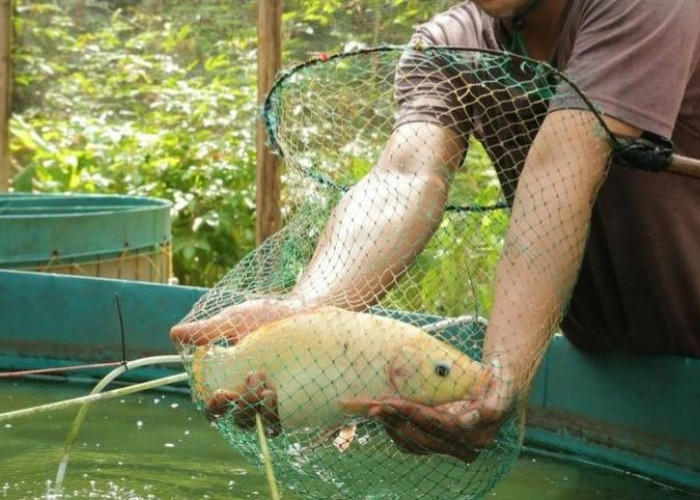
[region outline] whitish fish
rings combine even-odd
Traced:
[[[452,401],[472,399],[485,391],[490,380],[487,369],[455,348],[412,325],[389,318],[330,307],[325,307],[312,312],[300,314],[263,326],[232,347],[200,347],[196,350],[192,368],[195,390],[207,400],[219,389],[231,390],[241,385],[249,372],[264,372],[270,387],[276,391],[279,417],[283,430],[317,427],[330,428],[348,420],[349,415],[363,413],[364,407],[348,404],[354,400],[362,400],[397,397],[428,405],[436,405]]]

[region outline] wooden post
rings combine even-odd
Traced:
[[[74,23],[77,28],[81,28],[85,25],[87,9],[86,0],[77,0],[74,7],[72,15]]]
[[[9,153],[9,123],[11,99],[11,42],[12,38],[11,5],[11,0],[0,0],[0,192],[7,192],[9,187],[9,183],[11,172]]]
[[[280,170],[278,157],[272,154],[266,144],[266,135],[263,120],[259,118],[257,129],[257,169],[256,192],[257,219],[256,226],[256,240],[258,244],[280,228]],[[258,84],[257,88],[258,98],[258,104],[262,104],[281,66],[281,32],[282,0],[258,0]]]

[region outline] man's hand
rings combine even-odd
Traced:
[[[233,419],[236,425],[244,429],[249,429],[255,426],[255,414],[260,413],[267,426],[268,430],[273,437],[282,432],[277,407],[277,397],[273,386],[267,379],[263,372],[250,372],[242,384],[232,390],[221,389],[215,392],[214,396],[206,402],[206,416],[209,421],[213,421],[224,416],[234,403]]]
[[[478,399],[470,401],[458,401],[432,407],[397,398],[363,402],[368,408],[367,415],[381,420],[385,425],[386,431],[399,448],[408,453],[419,454],[437,453],[449,455],[470,462],[474,460],[482,449],[490,444],[498,433],[505,418],[514,408],[514,385],[512,379],[501,366],[498,359],[489,364],[494,377],[487,393]]]
[[[502,422],[502,414],[472,402],[462,401],[434,407],[426,406],[399,399],[388,399],[369,411],[369,415],[377,418],[384,422],[388,434],[400,449],[408,453],[417,454],[439,453],[449,455],[469,462],[473,461],[484,447],[491,443],[498,432]]]
[[[256,330],[265,324],[280,320],[303,311],[304,309],[300,302],[292,300],[268,299],[254,299],[226,308],[217,314],[204,320],[180,324],[173,327],[170,333],[171,340],[182,345],[191,345],[202,346],[219,339],[226,339],[232,344],[237,343],[248,334]]]

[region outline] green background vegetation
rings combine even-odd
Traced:
[[[255,207],[255,121],[260,113],[256,101],[256,1],[82,0],[40,1],[16,0],[14,4],[13,89],[11,141],[14,191],[116,193],[161,197],[173,202],[174,272],[183,284],[210,286],[254,247]],[[379,44],[407,42],[416,25],[454,2],[410,0],[375,1],[341,0],[285,1],[283,28],[284,67],[313,56],[317,52],[332,52]],[[456,290],[445,286],[444,273],[464,274],[454,252],[442,250],[421,258],[443,261],[444,267],[427,261],[418,267],[429,276],[423,292],[442,296],[458,294],[465,284],[455,282]],[[497,200],[500,191],[481,152],[474,148],[469,152],[475,164],[483,166],[465,187],[456,186],[455,195],[479,188],[481,203]],[[487,262],[493,261],[493,246],[484,254],[484,244],[474,246]],[[478,224],[500,224],[497,217],[480,218]],[[459,224],[446,219],[447,234]]]

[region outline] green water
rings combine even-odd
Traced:
[[[48,494],[61,456],[63,443],[77,409],[41,415],[0,424],[0,499],[70,499],[161,500],[270,498],[265,477],[233,451],[196,411],[188,398],[181,394],[148,392],[94,404],[88,414],[71,455],[62,496]],[[699,498],[685,493],[667,490],[643,480],[537,456],[523,455],[505,479],[485,498],[503,500],[674,500]],[[90,388],[83,385],[34,381],[24,382],[0,382],[0,412],[7,411],[86,394]],[[285,493],[284,499],[299,500]]]

